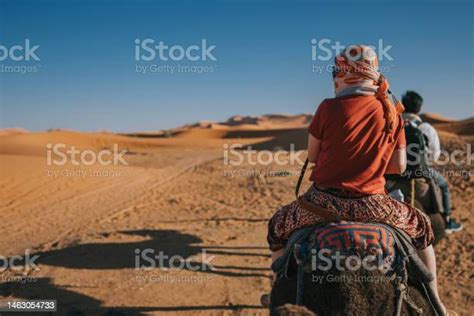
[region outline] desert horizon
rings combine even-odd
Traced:
[[[237,127],[252,128],[269,128],[267,129],[286,127],[292,127],[304,125],[309,125],[311,119],[314,113],[300,113],[296,114],[282,113],[270,113],[259,115],[249,115],[239,114],[231,115],[226,121],[200,120],[170,128],[164,129],[153,129],[136,131],[122,132],[98,128],[85,131],[72,129],[65,127],[56,127],[43,130],[38,130],[32,131],[24,127],[18,126],[0,128],[0,136],[14,134],[47,132],[58,131],[65,131],[91,133],[110,133],[128,135],[143,135],[144,137],[148,134],[157,136],[169,132],[178,131],[195,127],[216,129],[223,128]],[[474,116],[460,119],[449,118],[439,114],[431,112],[423,112],[419,115],[423,120],[431,124],[435,124],[444,129],[442,124],[466,124],[469,125]],[[283,124],[281,127],[278,123]],[[469,134],[468,130],[465,134]],[[449,128],[445,125],[444,128]]]
[[[250,314],[265,313],[259,302],[260,295],[270,290],[269,257],[265,240],[267,220],[278,206],[291,201],[300,164],[259,166],[247,162],[237,165],[225,163],[225,146],[236,144],[260,151],[306,150],[307,126],[313,115],[268,115],[261,117],[235,116],[223,123],[203,122],[186,125],[167,132],[118,134],[98,132],[85,133],[63,130],[30,133],[25,131],[4,133],[0,136],[0,154],[2,181],[0,227],[10,232],[0,240],[0,253],[10,256],[29,250],[39,257],[39,271],[18,272],[8,270],[1,275],[3,281],[0,287],[7,298],[56,297],[61,310],[79,310],[88,315],[100,315],[113,309],[131,315],[171,313],[197,315],[237,313]],[[462,232],[446,236],[437,247],[440,291],[448,306],[454,307],[462,314],[468,315],[471,308],[470,280],[472,243],[472,210],[474,198],[474,170],[471,165],[465,173],[453,173],[449,178],[456,218],[464,222],[465,228]],[[135,248],[159,249],[170,255],[180,255],[194,262],[202,262],[206,256],[214,256],[215,270],[170,269],[147,271],[134,269]],[[105,165],[98,163],[77,166],[70,162],[58,165],[49,163],[47,144],[64,144],[62,151],[72,146],[98,153],[102,150],[125,149],[124,159],[127,164]],[[474,142],[474,119],[455,121],[433,114],[427,114],[422,116],[439,130],[443,149],[452,152]],[[451,164],[443,167],[445,173],[456,172],[459,168]]]

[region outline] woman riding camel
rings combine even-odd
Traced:
[[[436,277],[436,267],[435,256],[432,244],[434,237],[428,216],[407,204],[402,203],[386,195],[384,174],[400,174],[406,169],[406,148],[404,128],[400,113],[404,110],[403,105],[390,94],[387,80],[378,70],[378,60],[374,50],[368,46],[356,45],[347,48],[335,58],[333,77],[335,92],[335,98],[324,100],[320,105],[309,127],[308,150],[309,161],[315,164],[310,180],[314,183],[301,198],[348,220],[364,222],[384,222],[405,231],[412,239],[420,257],[432,274]],[[273,262],[284,253],[285,246],[291,233],[300,228],[316,224],[324,219],[300,206],[297,200],[278,209],[269,222],[268,238]],[[429,284],[437,295],[436,278]]]

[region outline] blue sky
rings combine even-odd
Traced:
[[[9,48],[29,39],[31,46],[40,45],[36,51],[39,61],[0,61],[0,66],[30,66],[37,72],[24,73],[0,72],[1,127],[22,127],[32,130],[42,130],[50,128],[68,128],[87,131],[102,129],[120,131],[157,130],[202,120],[223,120],[234,114],[253,115],[268,113],[291,113],[314,112],[322,99],[333,96],[330,72],[315,73],[312,67],[329,63],[311,59],[311,39],[326,39],[346,45],[357,43],[376,45],[379,39],[392,46],[389,52],[394,61],[383,61],[392,90],[399,95],[407,89],[417,90],[425,99],[424,110],[455,118],[474,117],[473,92],[473,5],[471,1],[400,2],[382,1],[189,1],[18,1],[0,0],[0,45]],[[213,52],[217,61],[173,62],[156,59],[150,62],[136,62],[134,40],[148,38],[187,48],[206,39],[208,45],[215,45]],[[209,66],[214,72],[205,74],[187,73],[137,73],[135,65],[177,65]]]

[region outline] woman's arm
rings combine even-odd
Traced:
[[[317,162],[321,147],[321,141],[315,137],[313,135],[309,134],[308,141],[308,158],[311,163],[315,163]]]
[[[401,174],[406,170],[407,160],[406,148],[402,147],[404,148],[399,148],[394,151],[390,160],[387,167],[386,174]]]

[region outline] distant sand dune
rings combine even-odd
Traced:
[[[112,134],[96,133],[86,133],[67,131],[60,131],[44,132],[36,133],[12,134],[0,137],[0,154],[31,155],[41,156],[45,154],[47,144],[64,144],[68,146],[75,146],[76,148],[97,150],[106,149],[112,149],[115,143],[122,149],[145,149],[157,145],[140,139]]]
[[[28,133],[28,130],[21,128],[6,128],[4,129],[0,129],[0,136],[14,135],[19,134],[23,134]]]
[[[474,118],[470,118],[463,120],[457,120],[446,118],[438,114],[430,113],[425,113],[420,115],[423,121],[427,122],[433,125],[437,129],[441,131],[452,133],[463,136],[474,136]]]
[[[262,127],[268,128],[272,128],[297,127],[308,124],[313,116],[309,114],[292,115],[280,114],[267,114],[269,115],[257,116],[234,116],[229,119],[225,122],[219,124],[230,126],[255,125]]]
[[[440,130],[457,134],[463,136],[474,136],[474,118],[470,119],[469,119],[453,123],[447,123],[433,124],[435,128],[439,129]]]
[[[431,124],[448,123],[453,123],[457,122],[456,120],[447,118],[435,113],[425,112],[427,113],[420,114],[420,116],[423,120],[423,121],[427,122]]]
[[[98,132],[90,133],[78,132],[62,129],[56,129],[46,132],[32,133],[20,128],[14,128],[0,130],[0,153],[14,155],[44,155],[46,151],[46,144],[50,143],[54,144],[61,143],[83,149],[110,149],[116,144],[121,148],[133,152],[138,152],[154,148],[169,147],[211,147],[220,146],[224,143],[242,143],[258,150],[269,150],[290,149],[290,144],[294,145],[295,150],[306,149],[307,127],[312,118],[310,114],[291,115],[277,114],[259,116],[233,116],[226,121],[219,123],[208,121],[204,121],[167,130],[121,134],[114,134],[110,132]],[[426,113],[421,116],[426,121],[434,125],[436,129],[446,137],[457,137],[472,138],[474,134],[474,118],[458,121],[448,119],[434,113]]]

